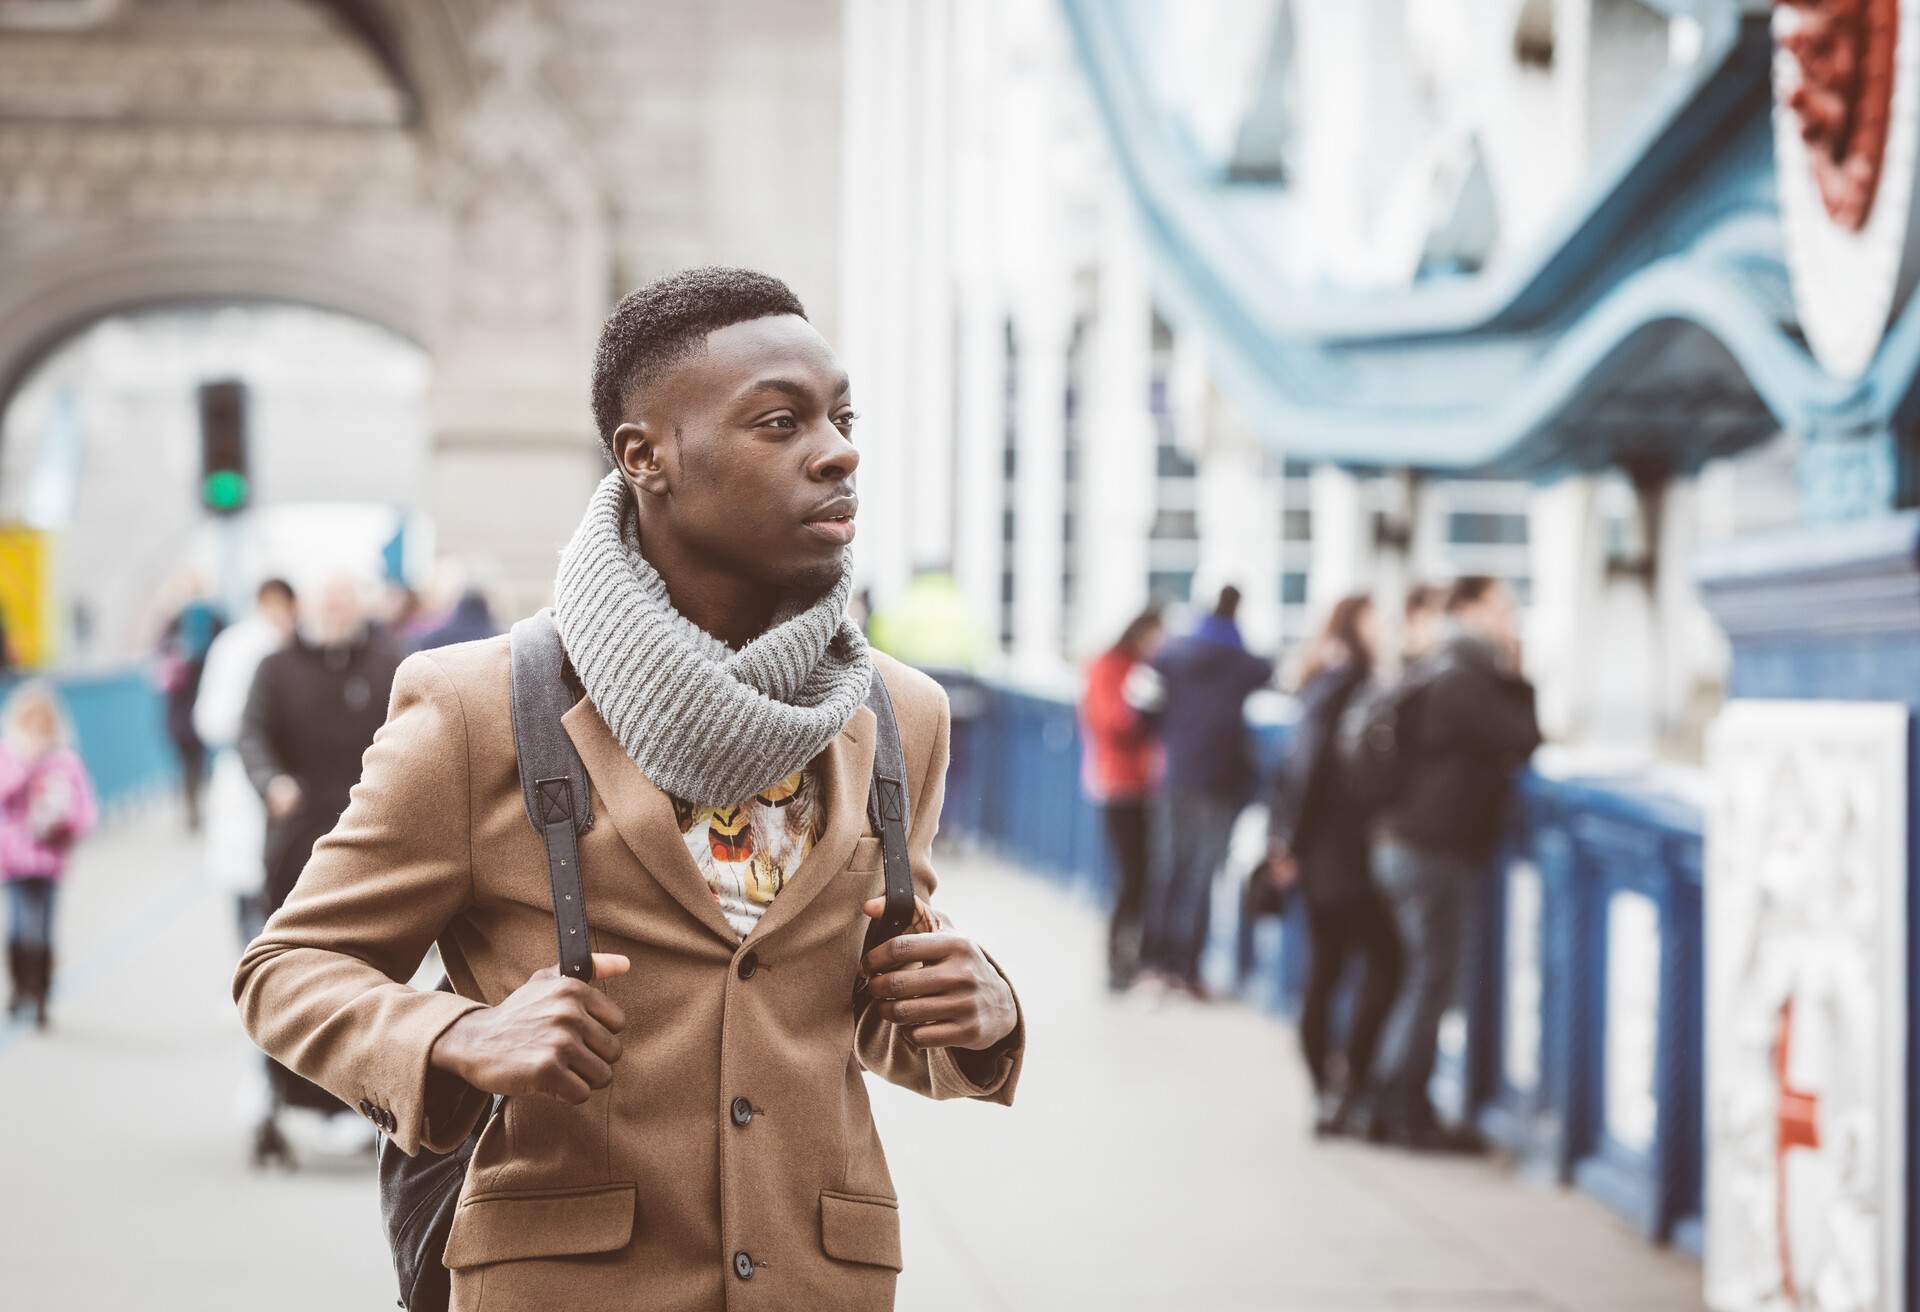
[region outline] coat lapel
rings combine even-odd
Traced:
[[[605,814],[641,865],[702,924],[733,948],[739,944],[739,936],[728,923],[686,847],[675,817],[672,800],[634,763],[587,698],[583,698],[562,717],[562,723],[578,751]]]
[[[796,919],[822,890],[844,870],[858,840],[865,832],[868,784],[875,751],[876,721],[872,711],[863,704],[817,759],[817,784],[823,788],[825,823],[820,836],[798,868],[786,881],[747,940],[757,944]]]

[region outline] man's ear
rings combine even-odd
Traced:
[[[622,423],[614,432],[612,445],[616,463],[632,486],[643,493],[662,494],[669,490],[666,472],[666,458],[662,443],[649,423]]]

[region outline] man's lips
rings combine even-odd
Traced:
[[[843,546],[852,541],[855,534],[855,518],[858,508],[858,499],[852,496],[844,496],[834,500],[809,516],[804,525],[808,530],[829,541]]]
[[[856,528],[852,514],[807,521],[804,526],[809,531],[835,544],[844,546],[854,539]]]

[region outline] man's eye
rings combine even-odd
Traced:
[[[762,421],[762,426],[773,427],[788,431],[794,430],[797,426],[796,422],[791,415],[776,415]]]
[[[860,417],[858,413],[849,411],[835,418],[834,423],[843,433],[850,433]]]

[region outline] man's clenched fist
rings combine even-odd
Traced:
[[[440,1035],[429,1054],[430,1065],[450,1072],[480,1091],[513,1096],[539,1094],[577,1105],[612,1082],[612,1064],[620,1059],[625,1015],[603,992],[575,979],[562,977],[556,964],[539,971],[500,1004],[468,1012]],[[593,953],[594,978],[603,979],[627,973],[630,963],[624,955]]]

